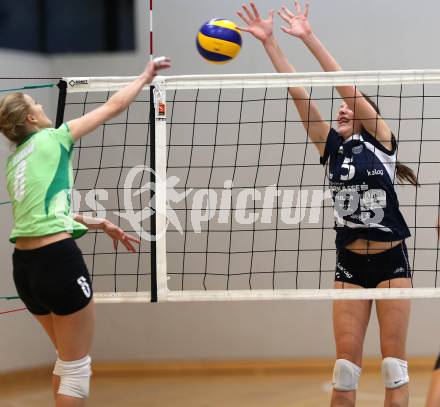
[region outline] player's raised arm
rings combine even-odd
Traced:
[[[295,12],[291,11],[287,7],[283,6],[279,13],[280,17],[287,23],[287,27],[282,27],[283,31],[288,34],[301,39],[306,46],[319,62],[323,70],[327,72],[337,71],[341,71],[342,68],[314,33],[308,18],[309,10],[309,5],[306,3],[303,11],[299,3],[295,0]],[[389,150],[393,150],[392,141],[392,133],[388,125],[377,112],[374,108],[354,86],[340,86],[336,89],[347,105],[349,109],[355,113],[355,119],[360,120],[363,127],[379,141]]]
[[[255,4],[251,1],[248,6],[243,4],[242,11],[238,11],[237,14],[246,25],[239,30],[250,33],[262,43],[277,72],[282,73],[291,73],[295,72],[295,68],[287,59],[280,47],[273,33],[273,21],[274,11],[270,10],[268,18],[262,18]],[[323,156],[325,144],[330,128],[330,126],[322,117],[315,102],[311,100],[309,95],[305,89],[300,87],[291,87],[289,92],[294,102],[302,121],[308,135],[317,148],[321,156]]]
[[[134,101],[143,88],[151,82],[160,70],[165,69],[170,67],[170,59],[162,57],[148,63],[143,73],[139,76],[131,83],[116,93],[103,105],[79,118],[72,120],[67,123],[74,141],[88,134],[104,123],[126,110],[130,104]]]

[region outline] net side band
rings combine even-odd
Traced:
[[[350,71],[328,72],[314,72],[283,74],[272,73],[268,74],[259,74],[205,75],[159,76],[154,80],[153,84],[163,90],[204,89],[229,89],[260,88],[278,88],[308,86],[318,87],[352,85],[360,86],[375,85],[389,85],[412,84],[440,83],[440,70],[387,70],[383,71]],[[128,77],[68,77],[63,79],[67,84],[67,93],[116,91],[127,85],[137,77],[130,76]],[[146,85],[145,90],[150,88]]]
[[[379,289],[305,289],[271,290],[246,290],[216,291],[212,290],[208,291],[169,291],[165,297],[162,297],[162,301],[171,302],[200,302],[233,301],[300,300],[345,300],[416,299],[440,299],[440,289],[432,288],[381,288]],[[137,293],[101,293],[95,294],[95,299],[96,303],[146,303],[150,302],[150,294],[139,292]]]

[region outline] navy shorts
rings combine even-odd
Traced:
[[[39,315],[46,315],[52,313],[59,315],[68,315],[83,309],[91,301],[93,294],[91,280],[81,252],[73,239],[67,239],[33,250],[15,250],[13,254],[13,276],[17,291],[21,299],[32,314]]]
[[[382,282],[397,278],[411,278],[411,270],[409,265],[407,248],[404,241],[399,245],[382,253],[361,255],[345,249],[339,250],[337,254],[337,262],[335,276],[335,281],[353,284],[366,288],[375,288]]]

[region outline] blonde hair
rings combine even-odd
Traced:
[[[0,102],[0,132],[4,134],[6,138],[16,145],[20,143],[27,135],[29,131],[26,125],[26,118],[30,111],[30,107],[23,93],[15,93],[5,96]]]

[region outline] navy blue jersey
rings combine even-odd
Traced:
[[[327,137],[324,155],[321,159],[321,164],[325,165],[329,159],[328,175],[334,203],[335,213],[336,247],[340,249],[357,239],[365,239],[375,241],[394,241],[404,239],[410,236],[410,231],[400,211],[397,197],[394,187],[397,143],[393,142],[393,150],[389,151],[369,133],[364,131],[360,134],[356,134],[345,140],[332,128]]]

